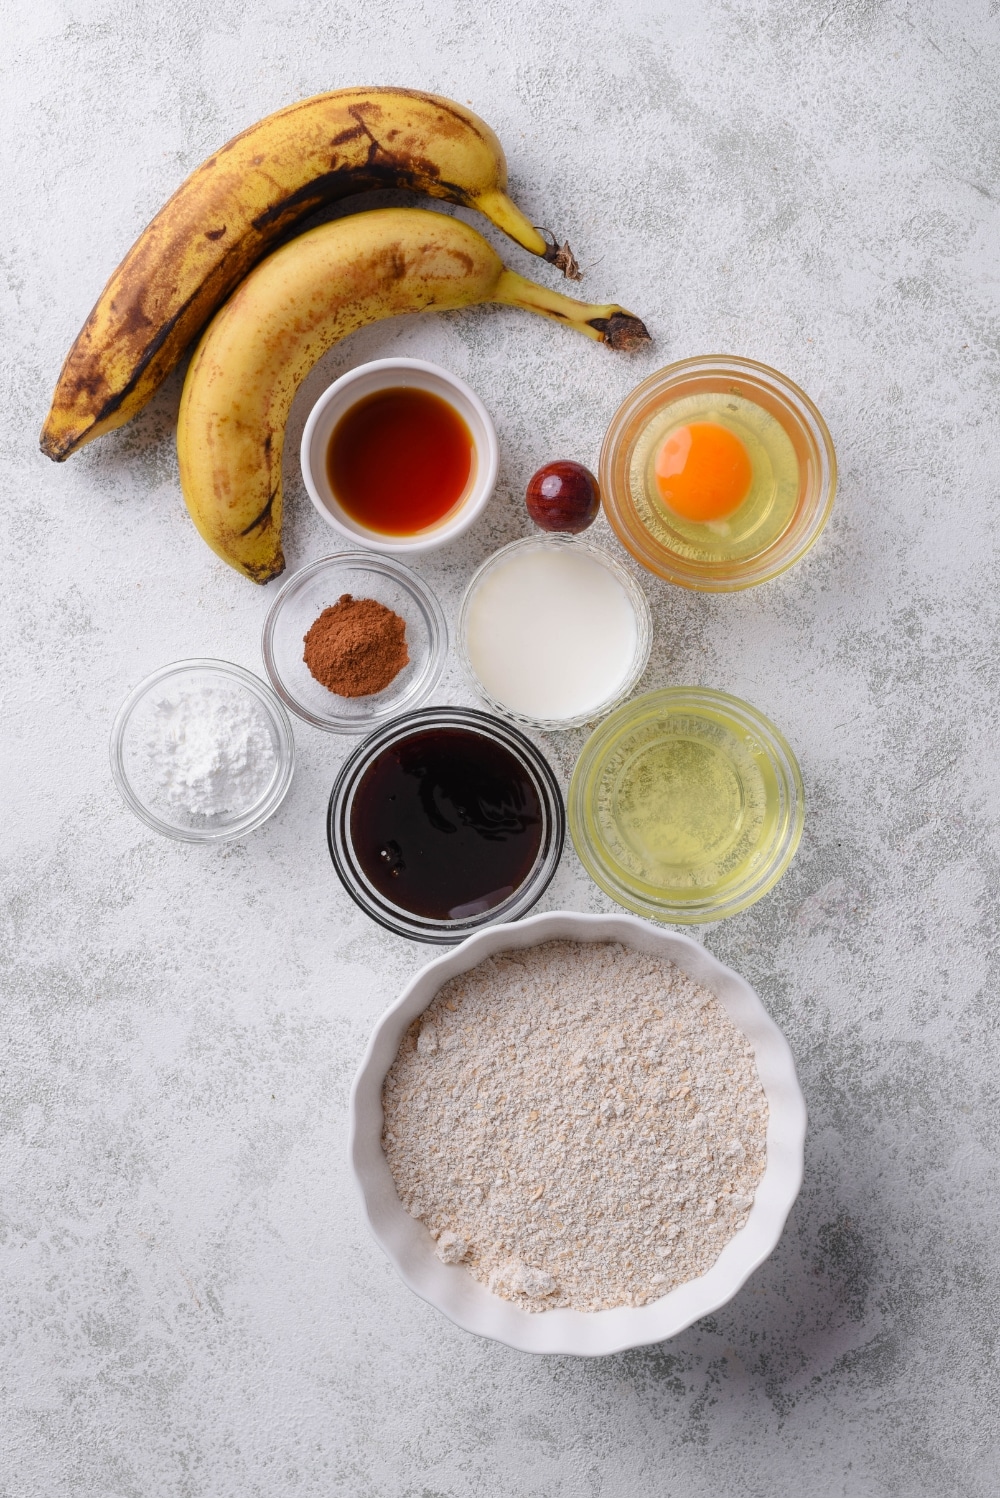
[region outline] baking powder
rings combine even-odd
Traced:
[[[225,815],[239,815],[258,803],[274,775],[277,755],[264,711],[250,692],[236,685],[220,684],[210,686],[177,688],[152,702],[143,720],[137,752],[138,772],[153,810],[170,822],[201,822]]]

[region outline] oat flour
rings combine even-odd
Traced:
[[[446,984],[406,1034],[384,1085],[384,1148],[402,1203],[429,1228],[442,1261],[463,1264],[496,1293],[534,1311],[558,1306],[590,1310],[646,1303],[708,1270],[747,1217],[764,1168],[768,1109],[749,1043],[728,1018],[718,1000],[671,964],[617,944],[558,941],[492,958]]]

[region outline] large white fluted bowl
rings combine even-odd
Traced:
[[[668,1339],[729,1301],[776,1246],[802,1181],[806,1112],[790,1049],[751,986],[692,939],[630,916],[555,912],[486,928],[423,967],[376,1025],[352,1089],[349,1157],[373,1234],[407,1285],[461,1327],[527,1352],[597,1356]],[[443,1264],[426,1227],[407,1213],[400,1202],[382,1148],[382,1084],[408,1026],[427,1006],[444,983],[497,952],[531,947],[553,939],[615,941],[668,960],[717,996],[730,1018],[751,1042],[769,1107],[765,1171],[748,1218],[708,1272],[644,1306],[585,1312],[563,1308],[531,1313],[491,1292],[460,1265]]]

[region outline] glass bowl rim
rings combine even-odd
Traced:
[[[739,355],[713,354],[682,358],[654,372],[627,393],[610,420],[600,449],[599,476],[605,515],[623,547],[637,563],[667,582],[701,592],[732,592],[770,581],[797,563],[813,546],[828,523],[836,495],[838,476],[836,453],[828,426],[815,403],[797,383],[774,367]],[[683,559],[651,538],[646,549],[635,539],[623,516],[633,514],[630,498],[620,499],[616,470],[624,454],[630,454],[638,433],[625,440],[630,425],[642,407],[687,377],[717,374],[722,378],[738,378],[778,398],[816,450],[820,469],[812,502],[805,507],[805,522],[799,529],[795,547],[781,551],[781,543],[793,533],[791,524],[761,553],[740,563],[700,564]],[[646,536],[646,529],[636,519],[636,529]]]
[[[261,649],[265,670],[273,691],[296,716],[325,732],[350,735],[367,733],[377,726],[423,705],[436,688],[446,664],[448,649],[448,633],[446,617],[437,596],[412,568],[395,558],[360,548],[342,550],[328,554],[300,568],[285,581],[270,606],[262,627]],[[427,629],[428,661],[422,678],[404,697],[386,700],[378,708],[353,718],[319,715],[302,703],[287,686],[277,666],[274,649],[274,637],[281,612],[303,587],[323,572],[331,569],[331,565],[359,567],[390,577],[407,591],[421,612]]]
[[[545,755],[521,729],[479,709],[452,705],[431,705],[400,716],[379,727],[352,750],[338,772],[328,802],[326,825],[328,848],[334,869],[347,893],[368,917],[396,935],[438,945],[453,944],[499,921],[515,921],[534,907],[554,878],[566,841],[566,810],[557,777]],[[362,776],[378,755],[412,731],[436,726],[472,729],[500,742],[525,765],[536,786],[545,819],[542,842],[534,866],[525,881],[502,903],[484,912],[454,920],[426,918],[394,906],[371,889],[356,866],[348,816],[354,793]]]
[[[680,685],[655,690],[635,698],[604,720],[585,742],[574,768],[567,796],[567,815],[571,841],[582,864],[595,883],[621,907],[647,919],[686,925],[714,922],[743,911],[769,892],[786,871],[798,849],[804,826],[805,791],[798,761],[784,735],[770,719],[745,700],[717,689]],[[635,895],[613,872],[600,844],[588,837],[584,810],[592,804],[585,794],[605,758],[607,747],[627,714],[634,713],[638,723],[646,710],[654,712],[662,708],[668,712],[686,709],[694,718],[700,707],[721,707],[745,729],[751,731],[766,753],[788,806],[784,826],[763,869],[730,890],[686,902],[662,901]]]
[[[161,666],[141,680],[128,694],[115,716],[110,737],[110,763],[114,782],[127,807],[143,822],[155,831],[180,842],[206,844],[230,841],[254,831],[270,818],[284,799],[292,780],[295,763],[295,746],[291,722],[283,705],[268,683],[247,669],[223,658],[185,658]],[[180,828],[157,816],[138,796],[125,769],[124,758],[125,736],[134,711],[155,686],[183,673],[200,671],[209,672],[238,682],[252,692],[268,716],[277,740],[278,752],[275,776],[263,797],[233,822],[214,828]]]
[[[461,600],[456,629],[455,651],[465,675],[477,693],[495,714],[522,726],[551,731],[582,727],[602,719],[631,695],[647,668],[652,647],[652,619],[649,601],[639,582],[617,557],[586,536],[557,532],[539,532],[504,544],[479,564],[469,580]],[[584,713],[561,718],[537,717],[512,709],[487,691],[473,668],[467,647],[468,618],[472,600],[477,589],[498,564],[512,554],[536,549],[580,549],[609,570],[621,585],[634,610],[636,627],[636,644],[629,670],[618,689],[601,703]]]

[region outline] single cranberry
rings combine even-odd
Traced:
[[[591,526],[600,511],[600,491],[597,479],[586,467],[574,461],[564,460],[548,463],[533,475],[527,486],[526,503],[529,514],[536,525],[545,531],[578,533]]]

